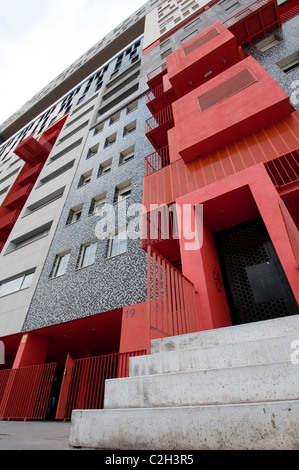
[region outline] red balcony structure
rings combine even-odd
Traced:
[[[46,129],[38,140],[32,135],[26,138],[18,144],[13,152],[22,159],[25,163],[16,180],[10,189],[0,208],[0,252],[1,252],[9,235],[15,224],[21,211],[24,206],[37,179],[48,157],[67,118],[67,114],[64,117],[56,121],[53,125]]]
[[[247,58],[234,65],[205,84],[192,91],[173,104],[173,112],[176,123],[175,132],[178,151],[185,162],[190,161],[202,155],[213,151],[217,148],[250,134],[265,126],[269,126],[289,116],[292,110],[288,96],[284,91],[260,65],[252,56]],[[184,119],[187,109],[192,120]]]
[[[235,36],[219,22],[218,22],[195,37],[167,57],[167,72],[168,78],[177,96],[181,97],[203,84],[241,60],[242,53],[237,46],[237,42]]]

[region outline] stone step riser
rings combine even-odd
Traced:
[[[159,353],[137,357],[130,358],[130,377],[177,372],[218,368],[234,367],[265,363],[289,361],[294,353],[294,341],[299,340],[299,334],[281,337],[216,346]]]
[[[276,319],[217,329],[183,335],[155,340],[151,341],[151,352],[154,353],[166,351],[187,349],[199,347],[207,347],[215,345],[238,343],[245,341],[256,340],[299,333],[299,315],[295,315]]]
[[[130,408],[160,407],[196,405],[239,403],[245,403],[262,401],[291,400],[299,398],[298,375],[299,366],[286,361],[285,363],[271,364],[222,369],[215,369],[204,371],[194,371],[161,375],[145,376],[105,380],[105,408]]]
[[[299,401],[264,403],[257,404],[170,408],[110,410],[74,410],[72,417],[72,426],[69,445],[112,450],[151,450],[155,449],[172,451],[179,450],[299,450]],[[154,461],[148,464],[158,463]]]

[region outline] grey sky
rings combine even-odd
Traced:
[[[2,123],[45,86],[104,36],[144,4],[146,0],[26,0],[0,0],[0,123]]]

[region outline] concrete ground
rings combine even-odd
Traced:
[[[60,422],[30,421],[26,422],[20,421],[0,421],[0,451],[5,450],[77,450],[68,445],[71,423],[69,422]]]

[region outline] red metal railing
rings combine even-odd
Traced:
[[[147,341],[147,351],[150,352],[150,342],[152,331],[166,336],[173,336],[198,331],[199,329],[194,285],[177,269],[151,247],[149,246],[147,252],[147,332],[148,336]]]
[[[77,359],[74,366],[71,383],[68,396],[64,419],[70,419],[72,410],[75,409],[99,409],[103,408],[104,402],[104,387],[106,379],[116,378],[128,376],[129,372],[129,358],[133,356],[137,356],[145,354],[145,350],[125,353],[118,353],[101,356]]]
[[[287,184],[292,183],[299,180],[299,149],[265,163],[265,167],[267,170],[269,175],[272,180],[274,185],[277,187],[283,186]]]
[[[160,74],[166,71],[167,70],[167,66],[166,62],[160,65],[148,74],[147,77],[148,81],[152,80],[154,78]]]
[[[241,11],[237,13],[224,22],[224,26],[228,28],[249,15],[260,8],[268,3],[272,2],[272,0],[258,0],[253,3]]]
[[[15,369],[0,371],[0,380],[5,386],[1,386],[2,390],[2,394],[0,406],[0,419],[20,419],[24,420],[31,419],[45,419],[47,411],[49,400],[56,364],[49,364],[39,365]]]
[[[165,124],[171,123],[173,120],[173,116],[172,107],[173,106],[169,105],[153,116],[147,120],[146,119],[145,126],[145,132],[146,134],[157,128],[162,125]]]
[[[164,91],[164,89],[163,84],[160,84],[152,90],[148,91],[146,95],[146,104],[149,103],[155,99],[163,95]]]
[[[163,205],[144,214],[142,224],[142,238],[141,245],[143,249],[146,249],[148,245],[154,245],[163,241],[166,242],[175,238],[178,239],[179,235],[178,225],[177,221],[176,206],[174,202],[173,204]]]
[[[144,162],[144,177],[148,176],[153,173],[161,169],[170,164],[169,153],[169,146],[165,146],[157,151],[145,157]]]

